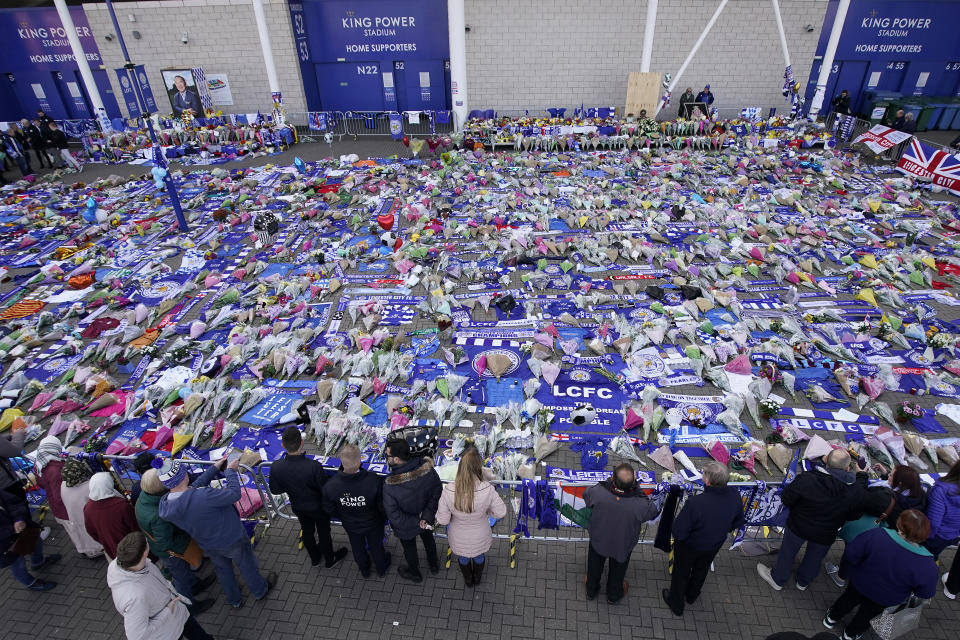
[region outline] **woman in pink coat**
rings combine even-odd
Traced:
[[[475,448],[470,447],[464,453],[460,461],[454,485],[446,485],[440,499],[437,515],[438,523],[447,526],[448,541],[453,552],[458,555],[458,562],[467,586],[479,584],[485,562],[484,554],[491,548],[492,534],[489,517],[500,518],[506,516],[506,506],[492,485],[484,480],[480,456]]]

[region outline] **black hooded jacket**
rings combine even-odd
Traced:
[[[434,468],[433,461],[427,458],[417,458],[398,466],[385,480],[383,491],[383,499],[384,509],[394,531],[400,540],[412,539],[421,533],[420,521],[423,520],[432,525],[436,518],[436,513],[443,488],[440,478]]]
[[[323,488],[323,505],[324,511],[334,517],[339,518],[348,533],[365,533],[383,527],[385,521],[382,504],[383,478],[362,468],[353,474],[346,474],[342,470],[328,480]]]
[[[787,525],[791,531],[802,538],[818,544],[831,545],[836,539],[839,528],[848,520],[861,518],[868,477],[864,472],[854,475],[850,472],[820,467],[814,470],[802,472],[782,491],[782,502],[789,510]]]

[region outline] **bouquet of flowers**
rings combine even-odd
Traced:
[[[922,417],[924,414],[924,409],[917,403],[908,400],[900,403],[896,406],[896,417],[898,421],[904,422],[908,422],[916,418]]]
[[[769,419],[777,415],[780,411],[782,404],[774,398],[767,397],[759,402],[759,406],[762,417]]]

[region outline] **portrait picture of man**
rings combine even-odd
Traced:
[[[187,114],[197,117],[203,117],[203,109],[197,88],[191,70],[167,69],[162,71],[163,80],[173,108],[173,114],[178,117]]]

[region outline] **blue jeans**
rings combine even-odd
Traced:
[[[170,556],[163,559],[164,564],[171,576],[174,588],[181,594],[192,601],[194,597],[192,589],[197,580],[188,563],[182,559],[175,556]]]
[[[485,555],[481,553],[478,557],[471,558],[463,556],[459,556],[458,559],[459,564],[466,565],[470,563],[471,561],[477,564],[483,564],[485,561]]]
[[[259,599],[265,596],[269,588],[266,579],[260,574],[257,560],[250,541],[246,539],[242,539],[227,549],[206,549],[207,553],[214,566],[220,584],[228,603],[235,606],[242,602],[242,595],[234,571],[234,563],[237,567],[243,579],[254,598]]]
[[[14,556],[13,562],[9,566],[11,572],[15,578],[25,586],[30,586],[37,579],[29,573],[26,567],[25,556]],[[38,538],[36,546],[31,556],[31,566],[36,567],[43,563],[44,558],[43,551],[43,540]]]
[[[818,575],[824,559],[829,551],[831,545],[818,544],[800,537],[786,527],[775,567],[772,572],[772,576],[775,582],[781,586],[787,583],[792,572],[793,562],[805,542],[807,546],[802,562],[797,572],[797,585],[808,586]]]

